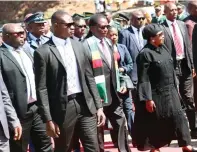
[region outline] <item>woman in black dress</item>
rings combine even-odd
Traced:
[[[160,148],[170,143],[174,136],[176,135],[178,142],[179,146],[182,147],[183,152],[197,152],[197,150],[191,147],[191,139],[187,120],[181,105],[177,87],[173,64],[173,60],[167,49],[163,44],[164,40],[164,36],[160,25],[154,24],[150,24],[144,28],[143,35],[148,42],[141,53],[137,56],[138,78],[138,88],[137,86],[139,100],[136,104],[136,113],[134,123],[134,137],[136,141],[138,150],[144,150],[151,149],[151,152],[159,152]]]

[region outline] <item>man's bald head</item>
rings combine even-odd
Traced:
[[[51,20],[52,25],[53,24],[64,19],[62,18],[65,16],[70,16],[71,17],[68,13],[62,10],[59,10],[57,11],[52,15]]]
[[[25,40],[25,33],[23,28],[22,28],[20,24],[10,23],[6,24],[5,24],[2,29],[2,37],[4,42],[9,45],[15,48],[17,48],[23,45]]]
[[[2,30],[2,34],[5,35],[11,33],[19,32],[23,31],[23,27],[22,29],[21,25],[13,23],[6,23],[8,24],[4,24]]]
[[[141,11],[143,10],[136,10],[132,12],[131,13],[131,19],[133,17],[144,16],[143,12]]]
[[[172,2],[169,2],[165,4],[164,7],[164,11],[169,11],[172,7],[176,6],[176,4]]]
[[[197,1],[190,1],[189,3],[188,1],[187,9],[189,14],[197,17]]]
[[[164,8],[164,12],[166,16],[167,19],[171,21],[174,21],[177,17],[178,11],[177,13],[177,8],[176,4],[172,2],[169,2],[165,4]]]

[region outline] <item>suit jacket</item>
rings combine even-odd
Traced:
[[[135,85],[136,85],[138,80],[137,73],[137,68],[136,59],[137,55],[143,50],[141,50],[137,40],[134,32],[131,26],[129,28],[121,31],[119,35],[119,42],[120,44],[124,44],[127,48],[131,56],[133,63],[133,69],[131,73],[131,78],[134,84]]]
[[[0,48],[0,68],[2,73],[3,79],[8,90],[10,98],[19,118],[20,119],[24,118],[27,111],[28,104],[27,99],[27,93],[26,78],[24,73],[18,62],[15,58],[9,51],[5,45],[2,45]],[[28,56],[33,63],[33,59],[30,53],[24,49],[23,48],[24,51]],[[34,111],[38,110],[37,109],[37,106],[35,105],[30,108]]]
[[[35,70],[35,77],[37,92],[37,97],[39,105],[44,121],[54,120],[59,126],[63,123],[65,116],[66,108],[66,104],[68,100],[67,95],[67,72],[60,54],[51,38],[49,41],[40,47],[34,52]],[[75,55],[77,63],[79,75],[80,84],[85,98],[85,101],[82,100],[84,107],[88,113],[95,114],[98,109],[102,107],[101,101],[97,90],[91,67],[84,53],[84,48],[81,43],[75,40],[70,39]]]
[[[106,42],[110,51],[112,61],[111,62],[111,68],[106,58],[100,49],[99,50],[103,65],[103,69],[105,78],[107,94],[108,99],[108,103],[103,103],[103,106],[107,106],[111,105],[112,101],[112,96],[114,100],[116,98],[117,100],[112,102],[114,102],[119,101],[119,98],[116,89],[117,88],[115,67],[113,55],[113,50],[112,45],[109,41],[108,39],[105,39]],[[88,44],[87,40],[86,39],[83,43],[84,46],[86,51],[86,54],[88,58],[90,63],[92,63],[92,56],[91,51]],[[91,38],[93,38],[92,36]],[[121,85],[123,85],[122,83]]]
[[[194,17],[190,15],[190,16],[187,17],[184,21],[188,30],[189,37],[192,42],[192,35],[194,27],[197,22],[196,18],[194,18]]]
[[[197,71],[197,44],[196,40],[197,36],[197,23],[194,27],[193,32],[192,38],[193,36],[192,41],[192,45],[193,55],[193,59],[195,71]]]
[[[9,126],[12,130],[13,129],[19,125],[20,123],[17,117],[16,111],[15,110],[13,106],[12,105],[7,89],[3,81],[3,79],[1,73],[0,74],[0,122],[2,127],[0,127],[0,132],[3,132],[3,133],[7,139],[9,139],[10,135],[9,137]],[[1,135],[2,133],[0,133]],[[0,139],[2,139],[1,137]]]
[[[193,61],[192,51],[191,44],[190,42],[188,33],[187,28],[184,22],[177,20],[177,23],[179,27],[183,38],[184,46],[185,58],[187,61],[187,65],[190,71],[194,68]],[[174,67],[176,67],[176,52],[174,43],[173,38],[167,23],[165,20],[163,24],[162,24],[164,29],[162,30],[164,30],[165,42],[164,42],[166,46],[170,52],[170,54],[171,54],[174,61]]]
[[[120,67],[124,68],[125,72],[130,76],[133,69],[133,64],[132,59],[128,51],[128,50],[125,45],[121,44],[117,44],[118,51],[120,55],[119,67]]]

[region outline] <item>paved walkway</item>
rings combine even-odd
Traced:
[[[115,148],[113,148],[113,145],[111,141],[111,138],[108,131],[105,132],[105,138],[104,136],[105,140],[105,148],[106,152],[117,152],[119,151]],[[171,143],[170,147],[165,147],[161,149],[161,152],[182,152],[181,148],[179,148],[176,140],[173,140]],[[197,139],[193,139],[192,141],[192,145],[196,147],[197,147]],[[141,152],[136,149],[137,148],[132,148],[131,146],[131,151],[134,152]],[[148,151],[143,151],[146,152],[150,152]]]

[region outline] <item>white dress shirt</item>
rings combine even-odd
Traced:
[[[70,38],[68,38],[65,40],[57,37],[53,35],[52,38],[52,39],[60,54],[63,60],[64,65],[66,69],[67,75],[67,87],[68,85],[67,92],[68,97],[69,95],[82,92],[82,91],[79,79],[78,68],[76,59],[75,54],[70,41]]]
[[[140,47],[141,50],[144,46],[145,45],[145,41],[144,41],[142,33],[143,27],[139,28],[139,33],[138,30],[136,27],[132,26],[131,26],[134,32],[136,38]]]
[[[173,40],[174,38],[174,34],[172,24],[174,23],[176,31],[181,43],[181,45],[183,52],[181,55],[177,55],[176,53],[176,58],[177,60],[181,60],[181,59],[185,58],[184,47],[183,37],[181,33],[180,29],[176,21],[176,20],[173,22],[169,21],[171,20],[166,19],[166,21],[169,27],[170,31],[172,35]]]
[[[7,47],[9,51],[17,61],[19,64],[24,74],[26,79],[27,91],[27,103],[31,103],[37,100],[36,94],[35,83],[35,78],[33,68],[33,64],[31,60],[25,52],[24,52],[22,47],[18,48],[19,49],[14,49],[14,48],[5,43],[3,44]]]

